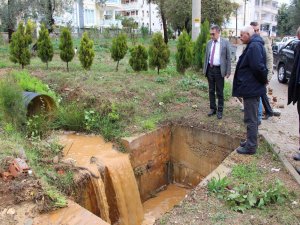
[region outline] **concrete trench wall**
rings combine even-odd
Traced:
[[[167,126],[152,132],[136,137],[123,139],[123,142],[131,156],[131,163],[134,170],[139,189],[142,202],[152,197],[156,190],[163,186],[168,184],[173,181],[183,184],[187,186],[193,187],[200,183],[202,179],[212,172],[239,144],[239,139],[224,134],[216,133],[195,128],[176,126],[171,127]]]

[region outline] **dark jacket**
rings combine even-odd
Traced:
[[[294,56],[295,55],[293,67],[291,75],[289,82],[288,91],[288,103],[289,105],[292,101],[294,105],[297,101],[300,101],[300,42],[299,42],[295,50]]]
[[[264,46],[264,42],[262,38],[258,35],[254,34],[251,38],[250,41],[240,57],[237,64],[233,82],[233,96],[238,97],[242,97],[246,98],[251,97],[258,97],[263,95],[266,91],[267,76],[268,72],[266,65],[266,54]]]

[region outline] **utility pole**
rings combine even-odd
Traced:
[[[151,36],[152,32],[152,25],[151,22],[152,24],[151,17],[152,14],[151,9],[151,2],[149,2],[149,33]]]
[[[246,5],[248,0],[244,0],[244,27],[246,24]]]
[[[192,40],[196,40],[200,32],[201,20],[201,0],[192,0]]]

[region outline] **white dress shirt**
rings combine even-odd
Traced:
[[[213,66],[220,66],[220,36],[217,41],[217,42],[212,41],[212,43],[210,51],[210,57],[212,53],[212,52],[214,45],[216,45],[215,50],[213,62]],[[211,65],[210,59],[211,61],[211,57],[209,58],[209,62]]]

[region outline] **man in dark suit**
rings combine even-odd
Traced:
[[[294,55],[295,56],[294,61],[293,67],[290,80],[289,79],[288,94],[288,104],[293,103],[293,104],[297,103],[297,108],[299,119],[299,151],[300,149],[300,42],[299,42],[295,50]],[[298,153],[294,156],[294,160],[300,161],[300,153]],[[297,36],[300,41],[300,26],[297,30]],[[300,168],[297,168],[297,171],[300,175]]]
[[[231,71],[231,56],[230,45],[229,41],[221,37],[220,36],[220,26],[214,25],[210,28],[210,32],[211,40],[207,44],[206,48],[203,73],[207,76],[209,87],[210,113],[209,111],[208,116],[211,116],[217,113],[217,118],[222,119],[223,110],[224,106],[224,77],[229,78]],[[216,105],[216,99],[215,95],[217,95],[218,101],[218,108]]]
[[[239,59],[237,64],[233,82],[233,97],[242,97],[244,106],[244,121],[247,127],[247,138],[245,142],[241,142],[240,146],[236,149],[239,154],[255,154],[257,147],[258,123],[258,107],[260,98],[266,91],[267,77],[268,71],[266,65],[266,54],[264,46],[264,42],[262,38],[257,34],[256,35],[252,26],[245,26],[241,31],[241,36],[240,38],[243,43],[247,45]]]

